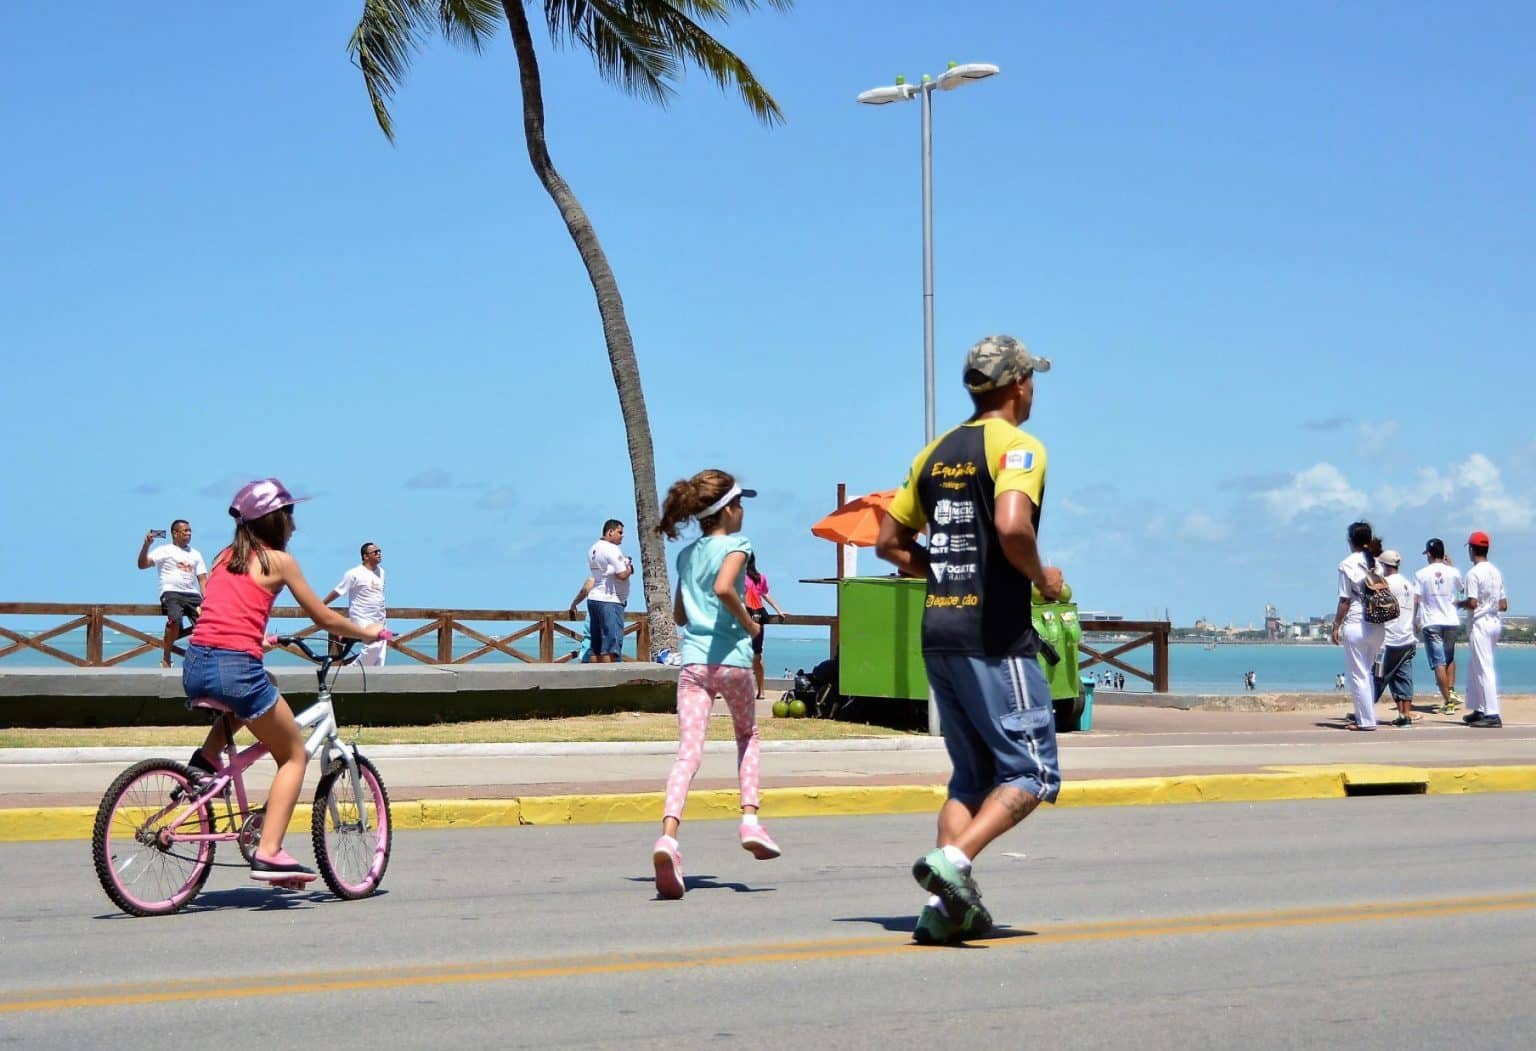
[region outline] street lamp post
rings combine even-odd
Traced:
[[[925,442],[931,442],[936,435],[935,404],[934,346],[935,341],[932,230],[932,136],[931,95],[934,90],[951,90],[964,84],[989,77],[999,72],[999,66],[983,63],[952,64],[935,79],[924,76],[920,85],[908,84],[902,76],[892,85],[874,88],[858,95],[857,102],[869,105],[881,105],[919,98],[921,103],[922,240],[923,250],[924,380]]]

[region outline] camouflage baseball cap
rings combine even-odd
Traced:
[[[997,389],[1035,372],[1048,372],[1051,367],[1051,360],[1032,356],[1024,342],[1008,335],[989,335],[972,346],[967,355],[962,377],[968,390],[974,393],[983,393]],[[965,379],[974,371],[986,378],[982,382],[972,383]]]

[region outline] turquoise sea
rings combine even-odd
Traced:
[[[1242,693],[1244,672],[1256,671],[1259,692],[1331,692],[1336,674],[1345,670],[1342,648],[1324,644],[1223,644],[1208,648],[1199,644],[1174,644],[1170,650],[1172,690],[1177,693]],[[799,668],[809,670],[828,656],[828,634],[805,628],[769,626],[765,643],[765,668],[769,677],[786,677]],[[1497,662],[1501,687],[1504,692],[1536,694],[1536,646],[1504,646],[1499,649]],[[67,667],[61,662],[24,650],[0,660],[0,673],[7,667]],[[83,631],[49,639],[49,645],[78,656],[84,653]],[[1415,685],[1420,692],[1430,693],[1433,684],[1421,650],[1414,663]],[[136,644],[134,640],[109,632],[104,642],[107,656]],[[1151,670],[1150,646],[1125,654],[1128,663]],[[1465,687],[1465,642],[1458,649],[1458,689]],[[158,663],[158,654],[138,657],[129,666],[152,667]],[[455,649],[459,656],[479,647],[473,640],[459,639]],[[299,663],[299,659],[279,652],[267,658],[274,664]],[[1126,683],[1129,691],[1149,692],[1149,685],[1136,681]],[[430,652],[433,639],[417,641],[417,647]],[[512,658],[493,654],[482,660],[502,662]],[[412,662],[396,656],[390,664]],[[563,653],[573,648],[567,643],[557,649]],[[537,647],[527,639],[526,651]]]

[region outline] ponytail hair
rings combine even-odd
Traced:
[[[658,533],[669,539],[678,539],[682,525],[726,495],[735,484],[735,478],[727,472],[712,468],[701,471],[689,478],[676,481],[670,486],[663,501],[660,521],[656,528]],[[700,527],[707,532],[722,513],[718,511],[699,521]]]
[[[266,553],[268,549],[283,551],[293,531],[291,504],[250,521],[242,521],[233,507],[229,514],[236,519],[234,538],[231,543],[226,568],[228,572],[239,575],[247,575],[253,555],[264,573],[271,571]]]
[[[1364,553],[1368,567],[1374,568],[1376,558],[1382,554],[1384,548],[1381,539],[1374,534],[1371,524],[1363,520],[1352,523],[1348,530],[1348,539],[1352,547],[1359,549]]]

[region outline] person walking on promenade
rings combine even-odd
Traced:
[[[183,621],[187,622],[189,630],[197,622],[207,581],[208,571],[202,555],[191,546],[192,530],[187,519],[176,519],[170,526],[171,542],[151,548],[152,540],[165,537],[164,531],[150,530],[145,536],[137,560],[138,569],[158,568],[159,574],[159,601],[166,618],[162,644],[161,668],[170,668],[174,642],[184,634]]]
[[[610,518],[604,523],[601,535],[588,551],[589,574],[570,605],[569,612],[574,620],[578,605],[586,598],[591,642],[590,661],[598,663],[619,662],[623,650],[624,618],[634,563],[620,548],[625,530],[624,523]]]
[[[1338,600],[1331,636],[1334,645],[1344,644],[1346,656],[1349,688],[1353,702],[1353,721],[1347,725],[1349,730],[1372,731],[1376,729],[1372,666],[1384,642],[1384,625],[1367,622],[1364,617],[1363,608],[1368,576],[1375,575],[1376,559],[1382,552],[1381,540],[1375,537],[1368,522],[1358,521],[1350,525],[1347,535],[1351,553],[1338,565]]]
[[[295,499],[276,478],[248,482],[236,493],[228,512],[236,520],[233,542],[216,556],[209,579],[202,615],[192,633],[182,674],[189,707],[198,699],[215,699],[231,711],[236,730],[245,725],[267,747],[278,767],[265,807],[260,840],[252,855],[251,879],[296,886],[316,877],[283,849],[283,840],[302,786],[307,760],[303,737],[291,709],[262,663],[267,622],[277,594],[287,587],[294,600],[316,624],[333,634],[373,641],[393,637],[380,625],[356,625],[321,602],[286,548],[296,529],[293,514]],[[198,771],[214,773],[223,744],[222,723],[216,723],[190,763]]]
[[[760,630],[752,639],[753,671],[758,700],[764,699],[765,670],[763,659],[764,630],[769,617],[766,607],[771,606],[775,614],[781,617],[785,614],[770,595],[768,578],[758,571],[754,553],[748,556],[746,565],[745,602],[750,615],[758,623]]]
[[[913,939],[927,945],[986,934],[993,924],[972,874],[973,861],[993,841],[1028,817],[1041,801],[1055,801],[1061,786],[1051,693],[1036,659],[1041,643],[1031,621],[1031,584],[1047,603],[1058,599],[1063,583],[1061,570],[1043,565],[1036,543],[1047,469],[1045,445],[1018,428],[1031,415],[1036,374],[1052,367],[1013,336],[993,335],[978,341],[967,353],[961,377],[974,405],[974,415],[927,445],[914,460],[881,525],[875,551],[905,575],[927,578],[921,633],[923,656],[953,770],[937,823],[937,847],[914,862],[913,877],[931,895],[917,921]],[[928,548],[916,542],[925,525],[931,532]]]
[[[1502,728],[1494,654],[1502,629],[1502,613],[1508,609],[1502,573],[1487,559],[1491,542],[1487,532],[1475,531],[1468,538],[1468,551],[1473,564],[1465,576],[1466,597],[1457,604],[1469,611],[1468,638],[1471,651],[1467,682],[1467,704],[1469,711],[1462,721],[1475,728]]]
[[[1398,711],[1392,725],[1406,728],[1413,724],[1412,701],[1414,692],[1412,666],[1416,645],[1413,629],[1417,589],[1415,581],[1411,581],[1400,572],[1401,556],[1396,550],[1386,550],[1378,557],[1385,579],[1399,605],[1399,615],[1384,626],[1384,643],[1380,659],[1380,674],[1373,678],[1373,699],[1378,699],[1389,689]]]
[[[1442,699],[1441,713],[1452,714],[1461,705],[1455,689],[1455,647],[1461,627],[1457,606],[1458,594],[1463,586],[1462,574],[1447,557],[1443,540],[1437,537],[1427,540],[1424,551],[1428,564],[1415,573],[1420,610],[1422,633],[1427,659]]]
[[[743,497],[756,497],[756,491],[740,487],[732,475],[718,469],[707,469],[671,485],[664,500],[657,532],[675,541],[684,522],[696,519],[702,535],[678,553],[674,617],[683,632],[677,693],[678,751],[666,783],[662,833],[652,848],[657,894],[664,899],[681,899],[685,891],[681,852],[677,837],[688,791],[700,765],[711,707],[717,694],[725,697],[736,737],[742,818],[738,832],[741,846],[760,861],[780,857],[780,848],[759,821],[759,742],[755,713],[752,642],[762,628],[748,613],[744,599],[745,568],[752,554],[751,542],[740,533],[744,518]]]
[[[361,564],[347,571],[336,586],[322,600],[327,607],[339,597],[345,598],[348,604],[348,617],[354,624],[387,626],[387,608],[385,596],[385,571],[382,567],[382,550],[370,540],[360,546]],[[359,666],[384,666],[388,643],[376,640],[363,649],[356,662]]]

